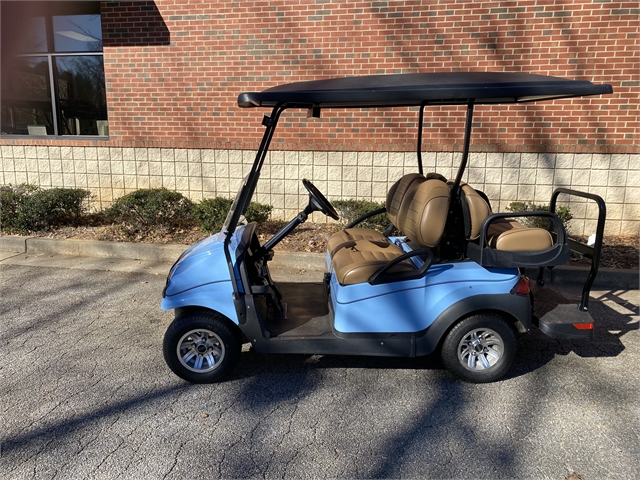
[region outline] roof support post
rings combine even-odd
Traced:
[[[265,116],[262,123],[266,128],[250,172],[247,177],[246,185],[244,185],[238,199],[238,203],[229,222],[227,234],[227,242],[235,230],[235,229],[241,215],[243,215],[250,202],[256,187],[260,174],[261,169],[267,154],[279,117],[286,107],[278,105],[273,109],[271,117]]]
[[[248,189],[246,201],[241,206],[241,214],[244,214],[253,196],[257,183],[259,179],[262,166],[264,162],[280,116],[286,107],[278,104],[273,110],[270,117],[265,116],[263,119],[263,124],[266,128],[265,132],[254,161],[247,183]]]
[[[230,242],[239,220],[240,216],[244,214],[253,196],[260,174],[261,169],[266,157],[280,114],[287,108],[279,103],[273,108],[271,117],[265,116],[262,123],[266,128],[250,172],[247,177],[246,184],[241,187],[242,189],[238,196],[238,202],[233,211],[229,220],[228,229],[225,233],[224,250],[228,265],[233,288],[234,292],[233,296],[239,320],[244,318],[244,305],[240,289],[238,284],[241,276],[236,274],[232,257],[229,248]]]
[[[470,146],[470,139],[472,127],[473,111],[474,106],[473,101],[469,101],[467,108],[467,114],[466,118],[464,142],[461,162],[458,171],[454,184],[452,188],[452,192],[456,198],[459,197],[460,186],[467,164]]]
[[[427,105],[423,102],[420,106],[419,113],[418,133],[417,140],[417,152],[418,168],[418,172],[423,176],[423,171],[422,152],[421,154],[422,148],[423,127],[424,119],[423,120],[425,106]]]

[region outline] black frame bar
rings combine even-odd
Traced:
[[[425,102],[420,105],[419,114],[418,130],[417,141],[417,149],[416,149],[418,165],[418,172],[422,175],[424,174],[423,170],[422,153],[423,123],[424,125],[424,111],[426,106]]]
[[[560,194],[564,194],[572,196],[576,196],[592,200],[596,202],[599,211],[596,232],[596,236],[595,243],[593,247],[583,244],[571,239],[567,239],[571,250],[584,256],[591,260],[591,267],[583,288],[579,309],[582,311],[587,311],[590,291],[595,280],[599,267],[606,216],[606,205],[602,197],[595,194],[573,190],[568,188],[560,187],[553,192],[550,203],[550,212],[555,214],[557,199]],[[539,274],[543,271],[543,267],[539,269]]]
[[[239,194],[238,203],[235,209],[231,214],[227,227],[226,235],[224,243],[224,250],[231,277],[234,294],[234,302],[241,301],[232,257],[229,248],[230,242],[240,217],[246,211],[255,190],[262,166],[264,162],[280,116],[286,108],[284,105],[278,105],[273,108],[271,117],[265,115],[262,123],[266,127],[251,170],[248,176],[246,183]],[[236,305],[239,316],[242,310]]]
[[[474,101],[469,100],[467,107],[467,111],[465,127],[464,141],[461,161],[455,181],[452,187],[452,192],[455,196],[455,198],[459,198],[460,186],[463,175],[466,169],[470,147],[470,140],[472,128]]]

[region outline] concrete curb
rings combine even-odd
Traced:
[[[289,269],[294,270],[321,271],[325,271],[326,267],[325,254],[305,252],[293,252],[277,251],[276,250],[273,261],[269,263],[275,268]]]
[[[163,244],[159,245],[152,244],[84,240],[56,239],[37,237],[24,237],[8,236],[0,236],[0,250],[18,253],[24,253],[36,255],[63,255],[102,258],[110,258],[168,262],[174,262],[190,245]]]
[[[38,237],[28,237],[8,235],[2,235],[0,239],[0,251],[22,254],[39,255],[60,255],[102,258],[125,259],[164,262],[174,262],[191,245],[169,244],[152,244],[66,239],[57,239]],[[299,270],[324,271],[325,267],[325,254],[298,252],[280,252],[276,253],[272,265],[276,268],[295,269]]]
[[[166,262],[174,262],[190,245],[150,244],[49,238],[2,235],[0,239],[0,251],[38,255],[62,255],[101,258],[110,258]],[[320,253],[292,252],[277,251],[271,264],[273,268],[314,271],[325,271],[325,255]],[[608,289],[627,290],[639,288],[640,274],[638,270],[600,268],[593,289]],[[557,285],[582,285],[588,276],[588,269],[580,267],[563,266],[545,270],[545,282]],[[525,269],[525,273],[532,278],[537,278],[537,269]]]
[[[27,253],[42,254],[84,256],[102,258],[113,258],[173,262],[190,246],[173,244],[161,245],[135,243],[77,240],[62,240],[42,238],[31,238],[26,241]]]
[[[3,251],[17,253],[26,253],[27,249],[26,242],[30,237],[17,236],[9,235],[0,235],[0,251]]]

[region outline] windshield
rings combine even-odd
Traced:
[[[229,232],[229,226],[234,216],[234,213],[238,207],[239,209],[240,198],[242,197],[242,193],[248,182],[249,173],[243,179],[234,201],[226,218],[222,230],[224,232]],[[240,218],[240,215],[244,212],[240,212],[236,218]]]

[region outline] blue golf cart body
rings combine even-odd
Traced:
[[[341,78],[289,84],[239,95],[238,105],[245,108],[268,107],[272,113],[261,120],[266,129],[251,170],[242,182],[222,230],[185,251],[169,271],[161,306],[177,313],[164,338],[164,357],[173,372],[188,381],[199,383],[216,382],[228,374],[239,360],[242,343],[249,342],[257,353],[329,354],[416,357],[440,351],[445,366],[467,382],[493,381],[505,374],[515,354],[515,335],[537,327],[552,338],[590,338],[594,323],[587,310],[589,291],[597,273],[605,216],[604,201],[595,195],[564,189],[554,191],[549,212],[493,213],[487,197],[462,181],[468,159],[474,107],[485,104],[508,104],[611,93],[611,86],[545,76],[513,73],[469,72],[389,75]],[[308,179],[302,182],[309,193],[309,205],[270,240],[261,245],[256,234],[256,224],[241,219],[252,198],[280,116],[285,109],[307,109],[312,117],[335,108],[370,108],[419,106],[416,172],[399,179],[389,191],[386,211],[395,227],[382,234],[357,227],[362,220],[381,211],[375,211],[353,222],[329,240],[326,256],[326,274],[315,283],[278,284],[270,277],[269,264],[275,254],[273,248],[316,210],[338,219],[335,209]],[[424,175],[421,158],[422,126],[425,108],[434,105],[465,105],[467,113],[461,162],[455,179],[446,179],[434,172]],[[563,302],[548,305],[542,279],[543,269],[567,263],[572,250],[591,258],[592,265],[579,306]],[[576,195],[596,201],[600,210],[596,243],[592,248],[569,239],[554,210],[558,195]],[[530,216],[547,218],[548,229],[529,229],[517,221]],[[538,268],[538,282],[534,285],[522,272],[527,268]],[[535,311],[536,297],[540,297],[544,310]]]

